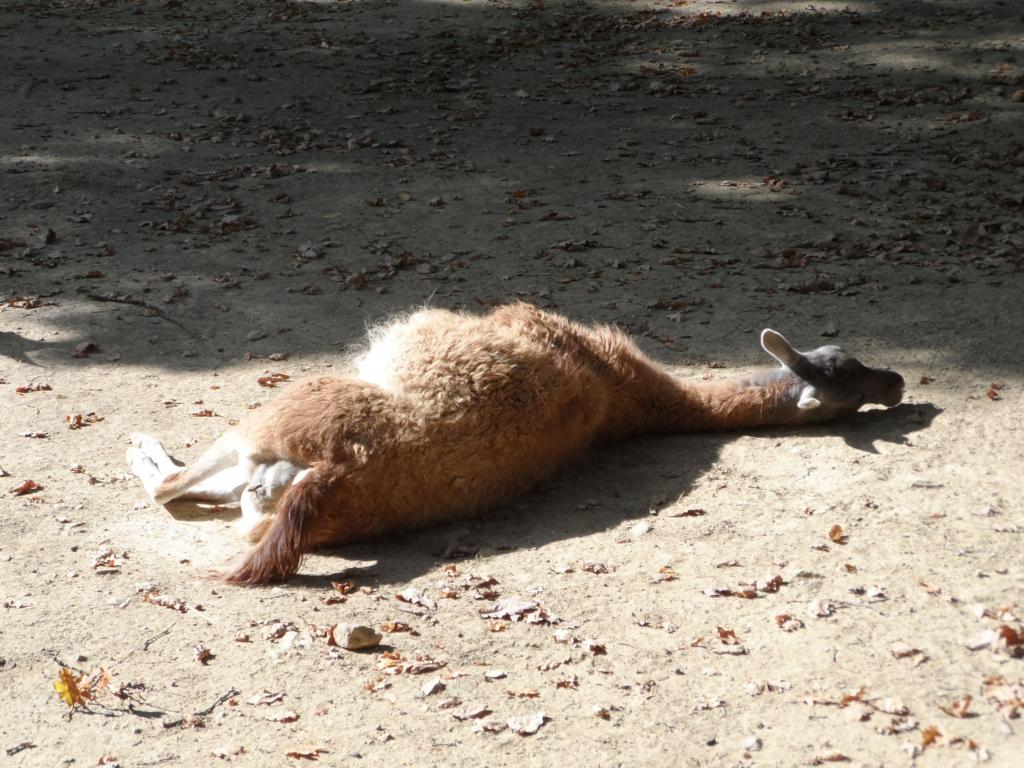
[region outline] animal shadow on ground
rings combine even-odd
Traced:
[[[839,435],[854,450],[877,453],[876,441],[905,445],[910,434],[927,428],[943,410],[929,403],[904,404],[891,408],[860,412],[831,423],[795,428],[771,428],[742,432],[646,436],[598,448],[536,490],[473,519],[379,541],[321,550],[316,555],[342,558],[364,564],[325,574],[309,573],[311,562],[288,581],[292,587],[329,587],[331,581],[358,575],[361,583],[378,587],[405,583],[435,568],[440,560],[475,558],[475,567],[486,570],[487,554],[526,548],[530,549],[607,530],[630,520],[647,518],[652,510],[668,505],[686,494],[703,474],[714,466],[724,445],[742,435],[775,440],[781,437],[821,438]]]
[[[33,359],[31,353],[55,347],[54,343],[42,341],[33,341],[13,331],[0,331],[0,356],[38,368],[39,364]]]

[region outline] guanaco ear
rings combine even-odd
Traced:
[[[791,346],[787,340],[779,333],[771,329],[764,329],[761,334],[761,344],[764,350],[784,365],[790,368],[794,368],[802,358],[801,354]]]
[[[797,405],[800,410],[812,410],[821,406],[820,395],[820,391],[814,386],[808,385],[802,389]]]

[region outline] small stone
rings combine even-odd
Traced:
[[[438,693],[445,690],[446,686],[438,677],[434,677],[426,682],[421,689],[422,696],[425,697]]]
[[[746,738],[743,743],[743,747],[746,751],[751,752],[760,751],[763,747],[763,743],[761,739],[755,735],[751,735]]]
[[[382,639],[382,635],[371,627],[360,625],[339,624],[333,628],[332,634],[335,644],[349,650],[361,650],[376,647]]]
[[[648,533],[652,530],[652,526],[648,522],[642,521],[632,526],[630,530],[630,535],[634,538],[638,538]]]

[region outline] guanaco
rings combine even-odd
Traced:
[[[677,379],[645,355],[623,332],[609,326],[587,326],[521,302],[479,316],[425,308],[371,332],[368,349],[355,362],[355,376],[316,377],[297,382],[221,437],[193,464],[182,469],[155,438],[135,433],[126,458],[156,504],[184,501],[241,505],[240,531],[254,546],[239,564],[218,576],[229,583],[253,585],[284,581],[297,572],[303,555],[327,544],[338,545],[446,522],[472,515],[537,485],[594,444],[644,433],[730,430],[770,425],[799,425],[842,417],[869,403],[893,406],[901,401],[905,382],[897,372],[867,367],[835,345],[800,353],[777,331],[763,330],[760,345],[782,365],[743,379],[695,381]]]

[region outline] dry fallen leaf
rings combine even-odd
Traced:
[[[842,708],[847,706],[853,702],[861,702],[866,692],[865,688],[861,687],[848,693],[844,694],[838,702],[813,699],[808,699],[807,703],[819,704],[835,706]]]
[[[533,624],[548,623],[552,624],[560,622],[558,618],[550,614],[535,601],[512,598],[507,598],[497,602],[488,609],[480,614],[483,619],[502,619],[512,621],[524,620]]]
[[[513,733],[524,736],[536,733],[550,718],[543,712],[539,712],[532,715],[520,717],[515,717],[509,718],[506,722],[509,730]]]
[[[485,705],[477,704],[470,704],[452,712],[452,716],[459,720],[479,719],[488,716],[492,711]]]
[[[682,510],[669,513],[668,517],[694,517],[703,516],[707,514],[705,510],[697,508]]]
[[[244,755],[248,752],[244,746],[240,746],[233,749],[225,747],[220,747],[211,751],[211,755],[221,760],[230,761],[232,757],[235,757]]]
[[[844,544],[847,542],[847,538],[841,526],[837,524],[838,525],[833,525],[828,534],[830,540],[837,544]]]
[[[386,680],[384,677],[379,677],[364,684],[363,688],[370,692],[379,692],[391,687],[391,682]]]
[[[159,594],[155,592],[147,592],[143,594],[142,599],[145,602],[171,609],[183,613],[188,611],[186,603],[178,598]]]
[[[285,753],[287,757],[298,759],[302,759],[314,761],[319,759],[319,754],[327,754],[328,750],[322,748],[312,747],[304,747],[290,750]]]
[[[71,355],[74,358],[83,358],[100,351],[100,348],[93,341],[88,341],[77,345]]]
[[[439,677],[429,679],[421,688],[421,696],[424,697],[430,696],[440,692],[446,689],[446,685],[441,681]]]
[[[971,650],[977,650],[988,649],[997,654],[1005,654],[1016,658],[1024,656],[1024,632],[1006,624],[994,629],[986,629],[971,638],[966,645]]]
[[[93,562],[93,568],[95,573],[100,574],[115,574],[120,573],[123,561],[129,557],[127,551],[123,551],[118,554],[111,548],[106,548],[95,555]]]
[[[967,718],[974,717],[977,715],[969,710],[972,702],[972,695],[966,695],[953,701],[948,705],[939,705],[939,709],[950,716],[957,718]]]
[[[879,602],[888,600],[888,595],[885,588],[877,585],[873,585],[863,592],[868,597],[871,602]]]
[[[759,597],[756,588],[750,587],[740,587],[735,590],[729,588],[713,587],[703,590],[703,594],[712,598],[723,597],[736,597],[746,599],[754,599]]]
[[[423,655],[416,655],[411,661],[400,653],[393,651],[386,651],[379,657],[378,666],[385,674],[394,675],[405,673],[410,674],[421,674],[438,670],[447,665],[447,661],[433,659]]]
[[[540,697],[540,692],[535,689],[509,689],[505,692],[508,698],[517,699],[531,699]]]
[[[498,733],[505,730],[507,726],[506,724],[492,721],[482,720],[475,720],[471,730],[475,733]]]
[[[675,581],[678,577],[678,575],[674,569],[669,566],[663,566],[658,569],[658,574],[652,579],[652,583],[658,583],[671,581]]]
[[[784,680],[779,680],[775,682],[763,681],[750,681],[744,684],[743,688],[746,693],[751,696],[758,696],[766,692],[775,693],[789,691],[791,688],[791,684]]]
[[[97,415],[92,411],[84,415],[80,414],[67,415],[65,418],[68,429],[75,430],[88,426],[92,424],[104,421],[104,418]]]
[[[248,704],[255,706],[263,705],[267,706],[281,702],[285,695],[283,692],[271,692],[264,688],[261,693],[256,694],[246,700]]]
[[[833,753],[825,756],[818,756],[812,759],[811,764],[815,766],[829,763],[850,762],[850,758],[841,753]]]
[[[257,379],[257,383],[262,387],[269,388],[274,388],[279,383],[289,380],[290,378],[289,374],[279,372],[275,372]]]
[[[18,387],[15,390],[17,394],[21,395],[34,392],[47,391],[53,390],[51,384],[41,383],[37,383]]]
[[[289,723],[297,721],[299,719],[299,715],[292,710],[284,709],[276,709],[278,710],[273,710],[265,716],[265,719],[272,722],[283,723]]]
[[[698,704],[694,706],[693,711],[707,711],[724,708],[726,705],[726,701],[719,699],[710,699],[698,702]]]
[[[781,629],[787,632],[793,632],[805,627],[804,623],[800,620],[795,618],[788,614],[780,614],[775,616],[775,622]]]
[[[1016,719],[1020,716],[1020,712],[1024,707],[1024,681],[1012,683],[1000,676],[991,676],[984,681],[984,693],[987,700],[996,704],[1000,711],[1006,710],[1004,716],[1008,719]]]
[[[910,714],[909,708],[899,699],[890,697],[871,702],[872,706],[877,710],[886,714],[898,716],[905,716]]]
[[[740,645],[742,641],[739,639],[734,630],[726,629],[718,625],[717,630],[717,635],[721,642],[726,645]]]
[[[420,590],[410,587],[395,596],[395,599],[409,604],[421,606],[431,611],[436,610],[436,603],[428,597]]]
[[[36,492],[43,489],[41,485],[32,480],[25,480],[23,483],[8,492],[14,495],[19,496]]]
[[[897,641],[890,646],[890,654],[897,659],[909,658],[914,657],[914,666],[919,666],[929,659],[921,650],[901,641]]]
[[[889,723],[877,726],[875,727],[876,732],[882,735],[895,735],[909,732],[918,729],[919,723],[916,719],[904,716],[902,717],[894,717],[890,719]]]
[[[54,684],[54,688],[60,695],[62,700],[71,707],[78,706],[94,699],[97,692],[108,688],[111,678],[110,674],[104,669],[100,668],[94,671],[87,677],[82,674],[76,674],[70,669],[62,667],[57,680]]]
[[[80,685],[83,679],[83,675],[75,674],[72,670],[62,667],[59,672],[58,679],[52,684],[62,700],[70,707],[80,706],[92,699],[92,692]]]
[[[936,742],[940,738],[942,734],[936,726],[932,725],[924,729],[921,734],[922,740],[922,747],[926,748]]]
[[[354,591],[355,587],[354,583],[350,581],[341,582],[333,581],[331,583],[332,588],[340,595],[346,596]]]

